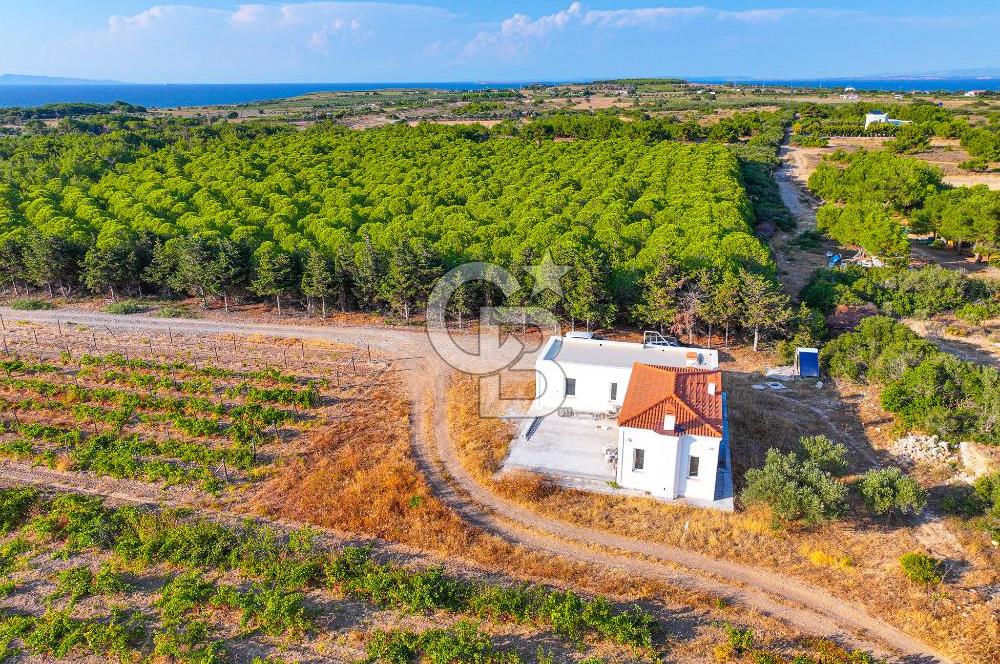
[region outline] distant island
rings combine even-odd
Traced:
[[[2,74],[0,77],[0,85],[50,85],[54,86],[77,85],[123,85],[123,82],[114,80],[86,79],[82,78],[62,77],[18,74]]]

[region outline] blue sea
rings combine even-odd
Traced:
[[[388,83],[192,84],[92,84],[70,85],[0,85],[0,107],[20,106],[27,107],[60,102],[81,102],[104,103],[123,101],[151,108],[236,104],[292,97],[315,92],[333,91],[381,90],[395,88],[461,90],[474,90],[523,87],[527,82],[444,82]],[[956,78],[952,79],[906,78],[864,79],[848,78],[826,79],[728,79],[721,77],[707,77],[690,80],[703,83],[735,82],[741,85],[791,86],[821,88],[836,88],[853,87],[859,90],[882,90],[898,92],[925,91],[1000,90],[1000,78]]]
[[[733,82],[740,85],[780,86],[841,89],[847,87],[853,87],[858,90],[902,92],[922,91],[926,92],[941,91],[952,92],[974,90],[983,90],[1000,91],[1000,78],[995,77],[985,78],[935,78],[923,77],[873,78],[779,79],[737,79],[718,77],[693,78],[691,82],[712,83]]]
[[[26,107],[62,102],[108,103],[122,101],[147,107],[165,108],[170,107],[235,104],[292,97],[315,92],[332,91],[376,90],[393,88],[463,90],[473,90],[522,87],[525,83],[437,82],[417,83],[374,83],[208,84],[92,84],[70,85],[0,85],[0,107]]]

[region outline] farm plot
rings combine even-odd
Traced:
[[[268,478],[276,466],[303,450],[313,431],[335,421],[350,418],[345,405],[363,395],[369,387],[391,379],[391,363],[359,349],[286,339],[183,337],[168,330],[166,339],[103,330],[100,342],[97,330],[84,330],[76,326],[12,326],[6,323],[0,360],[0,405],[4,412],[0,437],[0,458],[62,471],[86,472],[112,478],[150,482],[182,492],[232,497]]]
[[[424,656],[434,662],[482,662],[567,661],[581,655],[598,655],[606,662],[655,656],[663,645],[653,617],[643,609],[535,584],[515,584],[451,574],[440,568],[418,568],[393,559],[378,560],[369,549],[330,544],[308,529],[283,531],[247,523],[231,525],[194,516],[188,512],[108,505],[98,498],[73,494],[42,495],[38,490],[15,486],[0,490],[0,660],[25,654],[40,659],[65,658],[128,662],[146,659],[177,662],[386,661],[404,664]]]

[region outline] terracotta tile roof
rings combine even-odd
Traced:
[[[649,429],[661,434],[676,435],[681,431],[687,434],[714,437],[723,437],[722,410],[722,372],[718,371],[656,366],[635,363],[618,420],[619,426]],[[674,415],[675,427],[670,432],[663,428],[665,415]],[[708,385],[715,383],[715,395],[709,394]]]

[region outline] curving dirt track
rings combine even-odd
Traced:
[[[414,422],[414,450],[418,461],[437,495],[471,523],[512,542],[584,562],[627,571],[722,596],[775,617],[807,633],[836,637],[859,647],[865,647],[912,664],[946,663],[952,661],[896,628],[857,607],[851,606],[822,590],[786,576],[737,563],[717,559],[670,546],[639,541],[542,517],[499,497],[477,483],[463,467],[450,440],[446,420],[447,387],[450,370],[434,354],[424,332],[384,328],[302,326],[125,316],[69,310],[25,312],[0,307],[4,319],[54,324],[58,321],[125,330],[180,334],[231,334],[320,339],[359,345],[368,344],[407,363]],[[420,426],[428,416],[430,427]]]

